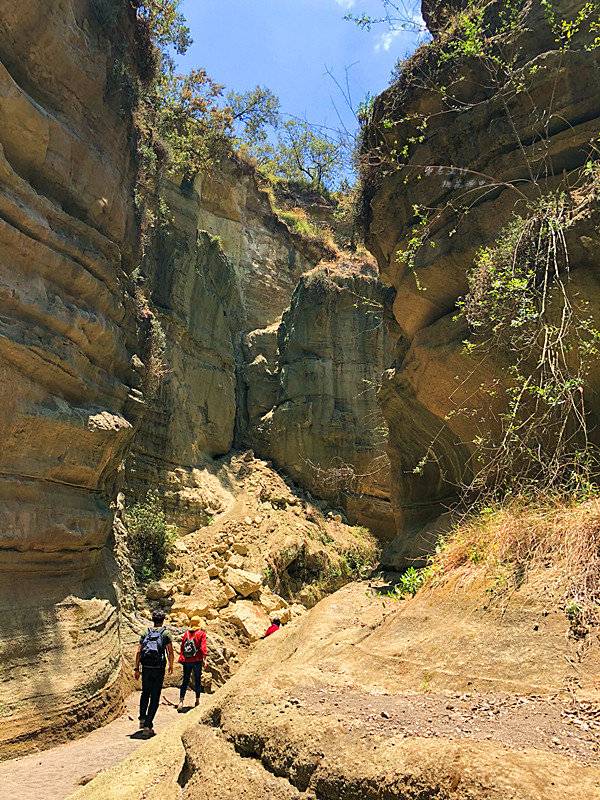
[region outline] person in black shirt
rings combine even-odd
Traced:
[[[153,723],[159,704],[164,681],[167,661],[169,674],[173,673],[174,654],[171,634],[163,627],[165,616],[164,611],[156,610],[152,616],[154,627],[148,629],[148,632],[140,637],[140,642],[136,656],[134,676],[137,681],[140,676],[140,664],[142,669],[142,690],[140,699],[139,726],[148,735],[154,735]]]

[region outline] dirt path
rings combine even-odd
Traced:
[[[144,740],[137,732],[137,724],[139,693],[134,693],[127,701],[125,713],[107,725],[81,738],[50,749],[0,763],[0,796],[13,797],[22,800],[62,800],[97,773],[106,769],[118,762],[140,746]],[[155,730],[160,733],[178,718],[175,706],[178,700],[178,693],[176,688],[166,688],[155,721]],[[189,692],[186,701],[194,697]]]

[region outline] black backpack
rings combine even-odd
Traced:
[[[185,658],[194,658],[198,653],[198,648],[195,639],[195,635],[190,635],[189,631],[187,636],[184,640],[182,646],[182,651]]]
[[[141,659],[140,659],[142,666],[149,667],[162,667],[165,663],[165,644],[163,634],[164,628],[153,628],[148,630],[142,641]]]

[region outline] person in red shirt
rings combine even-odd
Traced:
[[[183,704],[192,673],[194,676],[194,686],[196,697],[195,706],[199,705],[201,690],[201,678],[203,661],[207,653],[206,632],[200,629],[188,629],[182,637],[179,659],[177,660],[183,665],[183,678],[180,690],[180,699],[177,709],[180,713],[183,708]]]
[[[272,620],[272,623],[265,633],[263,638],[266,638],[275,632],[279,630],[281,624],[280,619],[276,618]]]

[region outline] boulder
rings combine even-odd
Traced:
[[[230,623],[243,632],[251,641],[255,641],[259,639],[263,636],[270,624],[270,619],[260,604],[249,600],[241,600],[234,603],[221,614],[221,618]]]
[[[228,584],[223,584],[223,590],[228,599],[229,600],[233,599],[236,595],[236,592],[234,588]]]
[[[150,600],[157,600],[164,599],[170,596],[172,589],[171,585],[163,581],[154,581],[147,586],[146,593],[146,597]]]
[[[231,548],[235,554],[242,556],[247,556],[249,552],[249,547],[245,543],[239,542],[234,542]],[[258,517],[254,519],[259,519]]]
[[[269,589],[265,588],[258,595],[257,600],[267,613],[273,613],[277,616],[276,612],[288,608],[288,604],[284,599],[273,593]]]
[[[259,590],[262,585],[262,575],[241,569],[228,569],[223,573],[223,578],[226,583],[234,589],[236,593],[245,598]]]
[[[210,581],[205,581],[200,583],[195,586],[190,597],[190,601],[200,602],[203,606],[205,603],[207,608],[221,608],[226,606],[233,595],[231,589],[223,585],[220,581],[214,580]]]
[[[289,608],[290,613],[292,618],[305,614],[307,610],[306,607],[299,603],[293,603]]]

